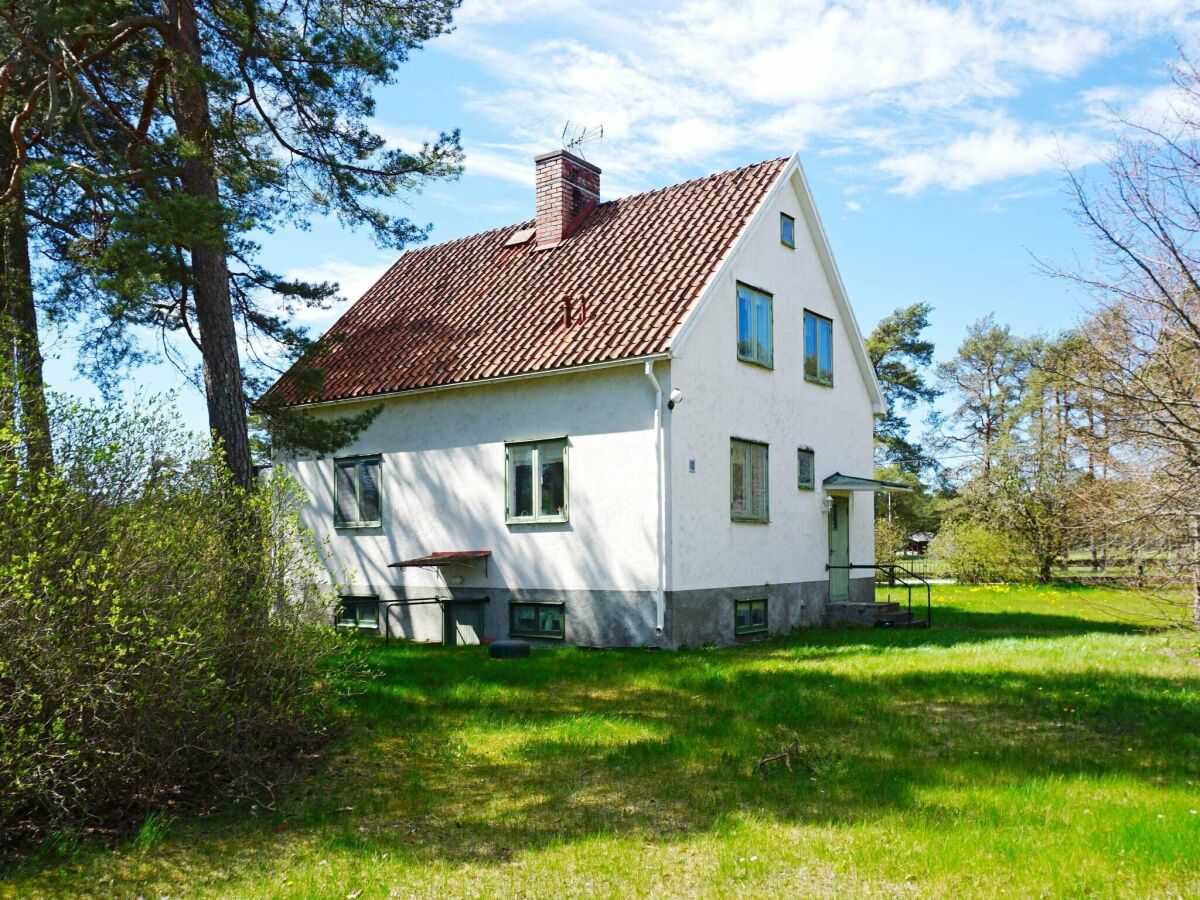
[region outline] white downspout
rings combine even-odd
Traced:
[[[662,406],[662,387],[654,373],[654,361],[645,361],[644,366],[645,374],[652,384],[655,393],[654,418],[656,463],[657,514],[656,533],[657,555],[656,622],[656,634],[662,636],[665,626],[665,590],[666,570],[665,537],[666,516],[664,483],[665,473]]]

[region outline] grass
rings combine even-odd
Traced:
[[[526,661],[489,661],[481,648],[358,645],[380,673],[349,706],[353,730],[270,810],[238,807],[207,819],[183,818],[115,847],[92,842],[41,855],[0,876],[0,893],[23,897],[64,895],[294,897],[885,895],[889,896],[1101,895],[1182,896],[1200,894],[1200,669],[1194,647],[1176,635],[1146,630],[1135,618],[1149,610],[1131,595],[1101,588],[935,587],[935,627],[927,631],[819,630],[734,649],[682,652],[542,650]],[[795,741],[799,754],[792,772],[777,763],[765,779],[751,773],[759,758]]]

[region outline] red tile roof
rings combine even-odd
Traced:
[[[777,159],[598,205],[577,232],[553,249],[536,251],[533,241],[506,247],[511,236],[534,225],[529,221],[405,253],[329,330],[337,339],[311,362],[326,371],[320,395],[302,395],[290,371],[273,388],[291,404],[346,399],[608,362],[666,352],[675,331],[788,160]],[[570,297],[570,324],[565,297]]]

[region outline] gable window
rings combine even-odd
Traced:
[[[797,484],[799,489],[811,490],[815,489],[815,460],[814,451],[809,448],[798,448],[798,471]]]
[[[731,438],[731,517],[734,521],[767,522],[769,518],[768,446],[764,444]]]
[[[510,635],[517,636],[563,639],[565,633],[565,619],[564,604],[560,602],[514,602],[509,604],[510,616]]]
[[[735,601],[735,635],[745,635],[768,632],[767,605],[767,599],[763,599],[741,600]]]
[[[737,288],[737,317],[738,358],[744,361],[755,363],[769,368],[773,367],[773,333],[772,296],[740,283]]]
[[[831,386],[833,382],[832,361],[832,320],[806,310],[804,314],[804,375],[807,380]]]
[[[377,455],[335,459],[335,526],[348,528],[380,526],[381,522],[380,474],[381,466],[381,457]]]
[[[795,242],[795,221],[793,217],[781,212],[780,217],[780,239],[782,244],[787,247],[794,249],[796,245]]]
[[[567,484],[567,440],[563,439],[506,444],[507,472],[506,519],[511,523],[566,522],[568,517]]]

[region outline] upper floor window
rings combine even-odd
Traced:
[[[832,359],[832,320],[806,310],[804,314],[804,373],[805,379],[827,385],[833,385]]]
[[[335,525],[339,527],[372,527],[381,525],[381,507],[380,484],[381,456],[377,455],[335,459]]]
[[[780,213],[780,239],[782,244],[793,249],[795,248],[795,221],[793,217],[785,213]]]
[[[768,522],[769,518],[769,492],[768,447],[764,444],[731,438],[731,518],[736,521]]]
[[[563,439],[506,444],[507,472],[507,488],[506,517],[509,522],[566,522],[568,515],[567,486],[567,440]]]
[[[739,283],[737,290],[738,359],[758,364],[769,368],[773,367],[773,332],[772,295]]]

